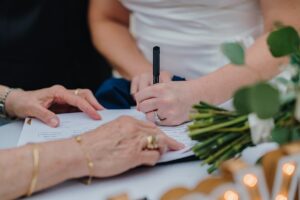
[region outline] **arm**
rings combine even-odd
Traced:
[[[86,168],[84,161],[81,156],[82,154],[76,145],[72,140],[66,140],[64,141],[39,144],[40,160],[40,166],[36,191],[38,191],[62,182],[68,179],[81,177],[87,175],[88,172]],[[33,169],[33,162],[32,147],[30,145],[9,150],[0,150],[0,178],[1,182],[0,193],[1,199],[14,199],[23,195],[27,194],[32,177]],[[65,152],[63,155],[56,152]],[[66,151],[67,148],[70,151]]]
[[[136,44],[134,39],[129,31],[129,16],[130,14],[128,10],[122,6],[120,2],[116,0],[91,0],[89,8],[89,23],[91,31],[93,43],[97,50],[101,52],[115,67],[125,78],[131,79],[135,76],[140,74],[151,70],[151,64],[147,61],[139,50]]]
[[[246,62],[249,67],[237,67],[232,65],[228,65],[205,77],[198,79],[195,84],[198,85],[200,92],[196,98],[217,104],[221,103],[230,98],[235,91],[242,86],[254,83],[260,80],[269,80],[280,72],[280,65],[288,62],[288,58],[274,58],[270,52],[266,42],[269,32],[273,29],[274,23],[277,21],[281,22],[286,25],[290,25],[299,28],[300,24],[299,18],[300,16],[300,1],[298,0],[283,1],[279,0],[261,0],[261,4],[264,20],[265,33],[255,41],[255,43],[246,51]]]
[[[147,165],[152,166],[158,161],[161,155],[166,149],[175,150],[181,149],[182,145],[167,137],[153,124],[142,122],[129,117],[122,117],[81,136],[82,140],[80,145],[73,139],[69,139],[61,141],[42,143],[38,145],[39,153],[39,167],[35,192],[55,185],[67,180],[91,175],[100,178],[115,176],[135,167],[142,165]],[[29,190],[33,172],[33,149],[31,145],[9,150],[0,150],[0,196],[3,200],[16,198],[26,194]],[[147,136],[156,136],[158,143],[158,149],[152,150],[147,149]],[[92,174],[89,174],[89,169],[87,161],[87,153],[93,164]]]
[[[263,13],[265,25],[265,33],[255,41],[255,43],[246,51],[246,59],[247,67],[239,67],[229,64],[214,72],[206,76],[193,80],[179,83],[175,82],[160,84],[145,89],[139,92],[135,96],[138,103],[137,109],[147,114],[149,120],[154,121],[154,112],[156,109],[160,118],[167,118],[160,124],[165,125],[177,125],[189,120],[188,115],[191,109],[192,105],[201,101],[217,104],[223,103],[231,97],[235,91],[243,86],[251,84],[261,80],[269,80],[280,72],[280,65],[288,62],[288,58],[274,58],[270,52],[266,41],[269,33],[272,29],[274,22],[279,21],[286,25],[290,25],[300,28],[300,0],[294,0],[287,1],[277,0],[261,0],[261,5]]]

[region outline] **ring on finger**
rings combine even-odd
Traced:
[[[158,142],[158,138],[156,136],[150,135],[152,136],[147,136],[147,144],[146,149],[151,150],[158,150],[159,148]]]
[[[80,91],[80,89],[76,89],[74,92],[75,95],[78,96]]]
[[[166,120],[166,118],[161,118],[158,114],[156,110],[154,113],[154,119],[156,124],[157,122],[157,124],[161,122],[162,121]]]

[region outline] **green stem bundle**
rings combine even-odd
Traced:
[[[234,158],[239,157],[243,150],[248,147],[253,145],[251,138],[250,128],[247,115],[239,115],[234,111],[230,111],[205,103],[201,102],[193,107],[196,112],[191,114],[190,116],[194,123],[189,126],[189,136],[194,140],[199,141],[193,148],[195,155],[205,164],[210,165],[207,172],[211,173],[218,169],[222,162]],[[295,102],[288,102],[287,104],[283,105],[281,111],[273,118],[277,127],[295,127],[295,122],[293,112],[290,111]]]

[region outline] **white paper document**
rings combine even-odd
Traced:
[[[90,130],[97,128],[99,126],[109,122],[121,116],[130,116],[135,118],[141,120],[145,121],[146,119],[144,114],[134,109],[129,109],[127,110],[105,110],[98,112],[102,115],[102,120],[97,121],[90,119],[87,115],[83,113],[79,113],[59,114],[58,116],[60,120],[60,126],[57,128],[52,128],[46,125],[40,121],[36,119],[27,118],[24,123],[23,129],[18,143],[19,146],[30,143],[34,143],[50,141],[69,138],[83,133]],[[182,125],[174,127],[160,127],[161,130],[171,137],[185,145],[185,149],[178,151],[171,151],[162,156],[160,162],[166,162],[183,158],[193,155],[191,147],[196,143],[190,139],[187,133],[187,124]]]

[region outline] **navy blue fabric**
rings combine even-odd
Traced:
[[[128,109],[136,105],[136,103],[134,99],[130,93],[130,81],[120,78],[111,78],[104,82],[97,91],[95,95],[100,104],[104,106],[105,108],[110,109]],[[185,81],[185,79],[177,76],[172,77],[172,81]]]

